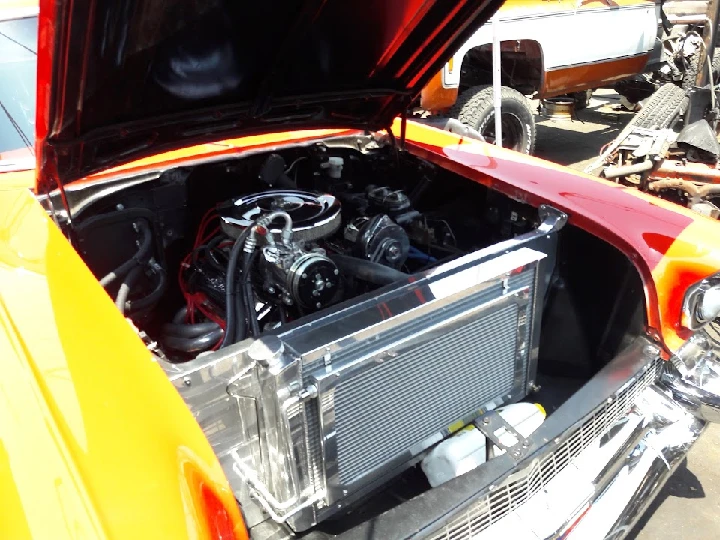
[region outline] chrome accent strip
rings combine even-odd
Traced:
[[[677,370],[672,365],[668,365],[661,376],[660,384],[671,393],[674,400],[683,406],[697,418],[710,422],[720,422],[720,396],[714,393],[708,392],[685,381]]]
[[[701,331],[690,338],[677,352],[672,362],[668,362],[664,367],[659,384],[663,388],[672,396],[674,400],[697,418],[709,422],[720,422],[720,361],[718,361],[718,344],[712,345],[712,339],[705,331]]]
[[[638,410],[647,426],[648,433],[635,445],[629,444],[617,464],[616,474],[596,486],[594,497],[589,501],[586,512],[571,530],[558,531],[558,536],[570,540],[618,540],[626,537],[631,531],[704,430],[706,424],[686,412],[654,385],[644,393],[638,403]]]

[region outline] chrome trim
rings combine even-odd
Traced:
[[[544,535],[533,529],[531,538],[548,538],[571,522],[574,509],[558,508],[559,512],[566,511],[567,515],[562,515],[553,522],[547,515],[536,515],[531,520],[526,514],[532,513],[521,510],[529,503],[540,506],[549,513],[546,502],[550,500],[548,490],[556,483],[572,482],[580,472],[579,460],[592,471],[587,480],[598,483],[613,471],[607,465],[623,453],[623,445],[617,442],[618,435],[622,435],[623,440],[636,440],[646,432],[641,418],[628,416],[642,393],[655,382],[660,366],[660,360],[649,363],[641,375],[619,391],[616,396],[568,435],[567,439],[550,452],[541,458],[531,461],[530,465],[514,473],[497,487],[493,487],[483,496],[479,498],[466,510],[429,538],[433,540],[458,540],[501,537],[520,538],[529,532],[525,528],[544,527]],[[526,526],[507,531],[507,520],[528,522]],[[565,493],[563,500],[571,499],[567,504],[583,505],[587,495],[574,500]],[[595,459],[582,461],[585,453],[594,449]],[[517,516],[520,512],[523,516],[520,520]],[[561,506],[557,500],[554,507]],[[605,457],[598,460],[598,454]]]
[[[627,454],[616,476],[600,496],[594,502],[590,513],[584,517],[581,524],[591,529],[593,524],[591,520],[596,514],[599,519],[609,522],[615,518],[613,525],[603,538],[609,540],[618,540],[627,536],[642,516],[664,485],[686,456],[690,448],[703,432],[705,424],[697,419],[679,415],[677,421],[669,424],[655,417],[651,425],[653,429],[632,451]],[[625,503],[615,517],[612,509],[624,495]],[[567,538],[583,538],[581,529]],[[665,404],[668,408],[673,408],[674,404],[668,400]],[[585,538],[592,538],[589,530]],[[647,416],[651,416],[652,412],[648,411]],[[625,476],[629,481],[623,481]]]
[[[487,540],[497,538],[530,539],[545,538],[569,540],[618,540],[627,536],[664,484],[680,463],[704,429],[705,423],[689,414],[655,386],[651,385],[636,396],[631,410],[605,438],[599,439],[577,455],[564,471],[544,485],[543,489],[482,532],[440,537],[446,540]]]
[[[706,335],[702,332],[695,335],[679,349],[673,361],[665,365],[658,384],[670,394],[674,400],[697,418],[709,422],[720,422],[720,361],[718,361],[718,350],[712,347]]]

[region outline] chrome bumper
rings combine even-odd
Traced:
[[[556,539],[618,539],[626,536],[702,432],[706,424],[674,401],[657,385],[652,385],[637,396],[630,412],[605,434],[597,438],[580,452],[558,473],[506,515],[480,531],[473,531],[473,519],[469,514],[466,528],[457,524],[432,538],[439,540],[475,539],[480,540],[500,538],[527,539],[551,538]]]
[[[519,490],[517,478],[494,488],[485,505],[476,503],[462,518],[457,518],[433,536],[433,540],[480,540],[496,538],[535,539],[618,539],[627,536],[700,435],[708,422],[720,419],[720,366],[713,351],[689,367],[680,361],[664,362],[657,369],[648,369],[645,385],[641,378],[635,385],[639,391],[629,393],[624,408],[628,413],[603,426],[589,444],[569,445],[557,449],[551,457],[553,462],[566,461],[550,475],[546,473],[548,457],[534,464],[532,470],[518,473],[526,479]]]

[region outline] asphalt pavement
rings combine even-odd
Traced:
[[[655,501],[630,535],[633,540],[647,540],[720,539],[720,426],[714,425],[709,427],[691,450],[687,458],[668,481]],[[632,116],[629,112],[619,110],[619,97],[614,92],[607,90],[596,90],[587,109],[576,112],[576,120],[550,120],[537,117],[537,138],[535,155],[580,170],[589,164],[599,153],[601,147],[612,140]]]

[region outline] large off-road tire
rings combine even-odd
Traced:
[[[502,109],[502,127],[503,147],[512,149],[530,155],[534,150],[536,133],[534,114],[526,97],[517,91],[507,87],[501,87]],[[461,94],[450,111],[450,115],[476,130],[489,142],[495,142],[495,118],[493,96],[493,90],[491,85],[482,85],[470,88]]]
[[[688,105],[688,98],[685,90],[672,83],[666,83],[657,90],[646,102],[640,112],[635,115],[624,131],[628,132],[635,127],[650,129],[665,129],[673,126],[674,124],[686,110]]]

